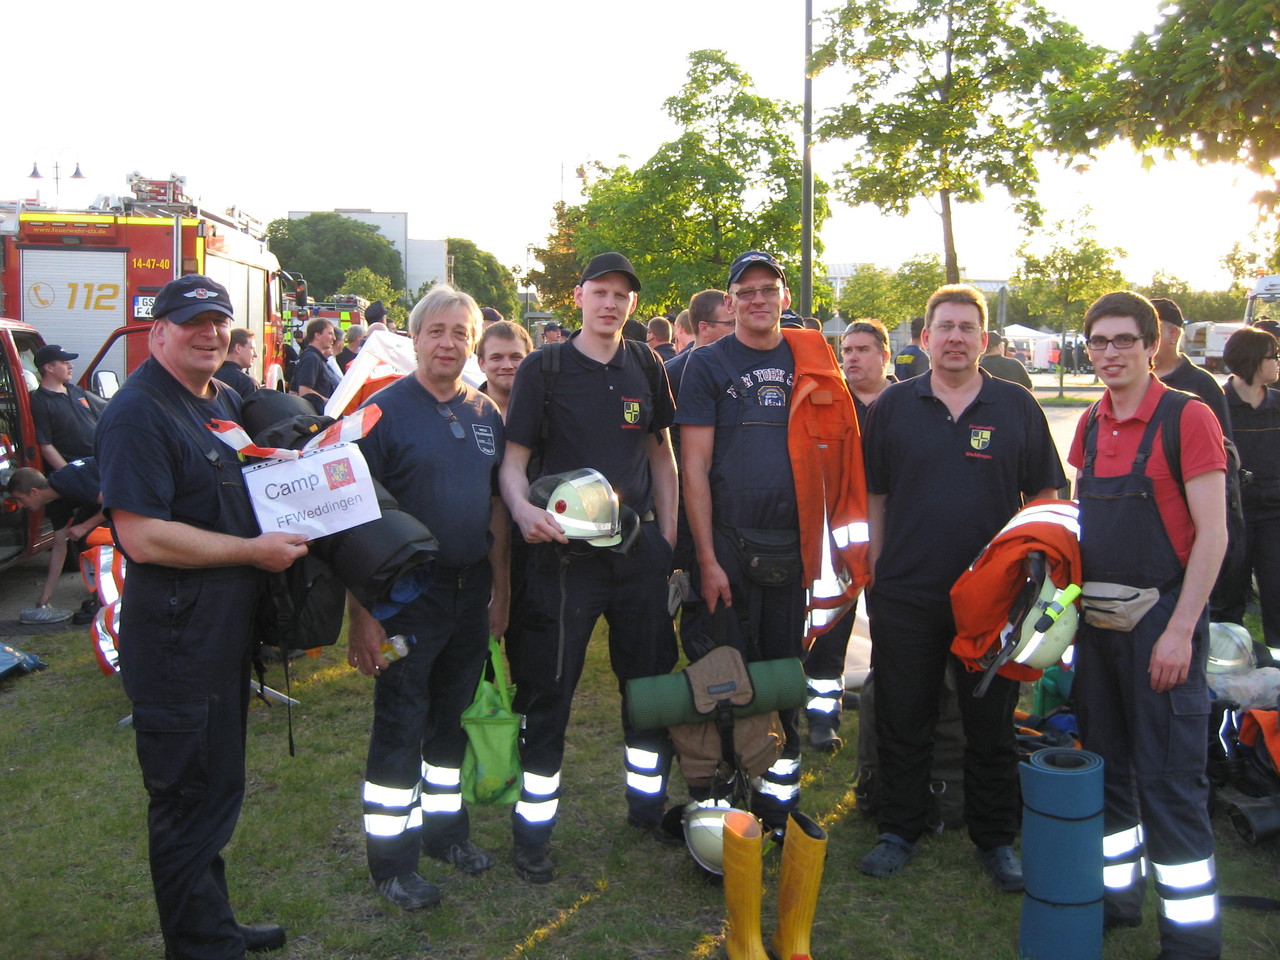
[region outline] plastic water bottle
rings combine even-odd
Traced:
[[[381,646],[381,653],[388,662],[393,662],[407,655],[416,642],[416,638],[411,635],[407,636],[398,634],[387,638]]]

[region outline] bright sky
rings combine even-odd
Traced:
[[[0,33],[12,116],[0,144],[0,199],[54,196],[53,163],[65,178],[79,161],[89,180],[61,182],[64,206],[83,206],[99,193],[125,193],[128,173],[186,175],[189,193],[214,208],[236,204],[265,222],[298,209],[367,208],[408,212],[411,238],[467,237],[508,265],[526,265],[528,245],[545,241],[554,201],[580,199],[574,169],[585,160],[637,165],[676,134],[661,106],[684,82],[690,50],[720,47],[753,77],[762,95],[803,99],[803,0],[652,0],[642,5],[580,0],[480,0],[413,4],[380,0],[338,6],[279,0],[226,0],[216,5],[97,2],[0,4]],[[1122,268],[1138,283],[1162,268],[1203,288],[1224,288],[1230,280],[1217,261],[1253,227],[1255,211],[1248,201],[1258,185],[1242,171],[1162,162],[1148,174],[1124,148],[1114,150],[1086,176],[1046,168],[1041,194],[1049,223],[1090,204],[1100,241],[1129,251]],[[838,204],[821,235],[827,263],[872,262],[891,267],[916,254],[940,251],[940,226],[926,204],[903,219]],[[974,279],[1000,279],[1012,272],[1021,234],[1000,190],[985,205],[959,209],[955,229],[962,268]],[[1158,0],[1047,0],[1046,5],[1081,28],[1091,40],[1118,48],[1158,20]],[[823,74],[814,83],[815,116],[840,101],[840,78]],[[815,147],[815,168],[828,178],[841,161],[839,144]],[[26,179],[35,160],[47,179]],[[835,3],[815,0],[815,12]]]

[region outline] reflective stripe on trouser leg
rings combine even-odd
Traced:
[[[1142,889],[1142,880],[1145,873],[1143,866],[1143,842],[1141,825],[1135,825],[1104,836],[1103,841],[1104,865],[1103,875],[1104,885],[1108,891],[1117,892]]]
[[[1212,857],[1182,864],[1161,864],[1153,861],[1152,865],[1162,925],[1168,923],[1180,928],[1214,927],[1218,919],[1218,911],[1215,863]]]
[[[553,831],[559,802],[561,777],[559,770],[551,776],[543,776],[525,771],[522,775],[522,786],[520,798],[514,806],[512,816],[514,841],[518,845],[523,845],[548,842]]]
[[[752,780],[752,810],[769,826],[776,829],[785,827],[787,814],[798,807],[799,800],[800,764],[799,758],[782,756],[776,761],[760,776]]]
[[[629,817],[639,823],[656,824],[661,820],[666,804],[666,788],[670,765],[670,756],[644,747],[626,746],[624,750],[624,762],[626,789]]]
[[[451,844],[464,842],[469,836],[469,824],[462,802],[460,776],[460,768],[439,766],[423,762],[420,803],[423,819],[423,845],[432,852],[445,851]]]
[[[832,678],[806,677],[807,690],[806,713],[809,726],[823,725],[839,728],[844,685],[842,677]]]
[[[421,826],[422,812],[418,802],[420,794],[420,784],[410,788],[387,787],[366,780],[363,791],[364,829],[368,838],[399,838],[407,831]]]

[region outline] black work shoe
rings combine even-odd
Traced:
[[[448,863],[463,873],[473,875],[482,873],[492,867],[495,861],[491,855],[474,844],[472,840],[468,839],[458,843],[450,844],[446,849],[442,850],[424,846],[424,851],[430,857]]]
[[[236,924],[244,940],[246,952],[264,952],[282,949],[286,943],[286,934],[283,926],[272,924],[250,925]]]
[[[1004,892],[1021,892],[1024,888],[1020,859],[1011,845],[1002,845],[985,851],[980,849],[975,849],[975,856],[979,863],[987,870],[996,886]]]
[[[436,905],[442,900],[441,890],[424,880],[417,872],[386,878],[372,880],[373,885],[388,901],[406,911],[414,910]]]
[[[547,883],[553,880],[556,874],[556,866],[550,855],[549,843],[517,845],[515,849],[514,864],[517,873],[526,881],[537,884]]]
[[[644,822],[630,815],[626,818],[628,825],[650,835],[661,845],[674,847],[684,845],[684,839],[681,819],[676,819],[675,824],[680,833],[673,833],[669,827],[666,816],[661,820],[655,823]]]
[[[810,725],[808,735],[810,746],[821,752],[828,753],[833,753],[837,751],[843,746],[843,742],[834,728],[828,725]]]

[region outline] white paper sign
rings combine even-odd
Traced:
[[[303,455],[295,460],[269,460],[244,468],[245,482],[262,532],[289,532],[315,539],[377,519],[381,516],[368,467],[356,444],[345,443],[332,445]]]

